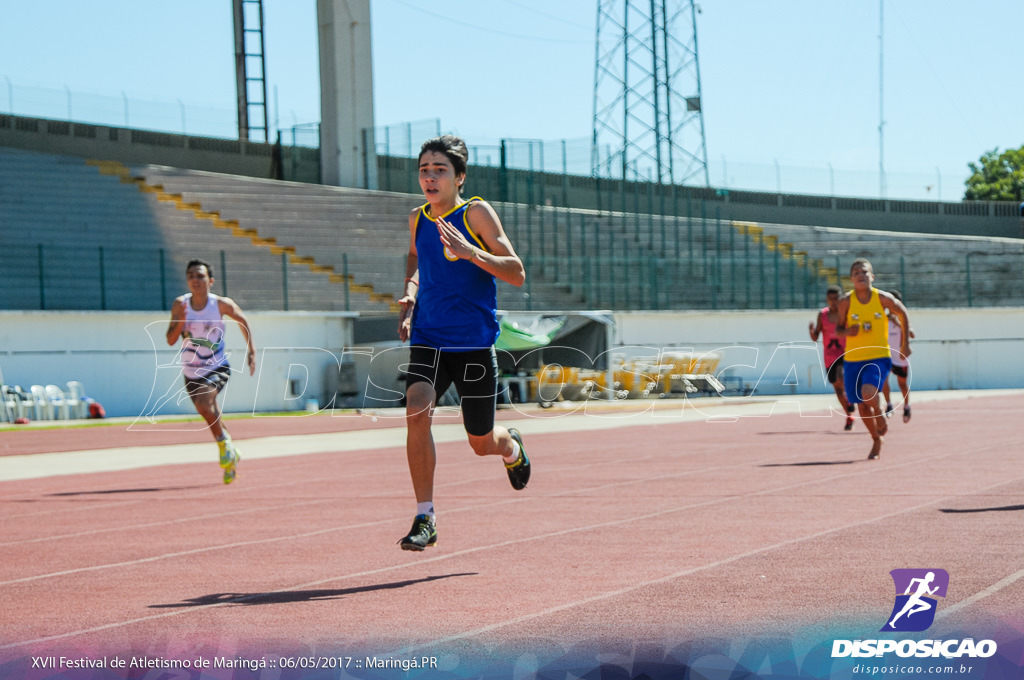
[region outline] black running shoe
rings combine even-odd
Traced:
[[[411,529],[408,535],[399,540],[402,550],[422,551],[427,547],[435,545],[437,541],[436,523],[431,519],[429,515],[423,514],[416,516]]]
[[[510,482],[512,486],[515,490],[521,490],[525,488],[530,478],[531,467],[522,440],[521,435],[518,430],[510,427],[509,432],[513,440],[519,444],[520,448],[519,458],[514,463],[505,465]]]

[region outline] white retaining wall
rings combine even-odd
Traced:
[[[103,405],[108,416],[128,416],[195,413],[184,389],[177,353],[181,343],[169,348],[165,338],[170,312],[20,312],[0,311],[0,364],[4,382],[28,389],[31,384],[56,384],[63,387],[68,380],[82,381],[87,395]],[[258,352],[256,373],[251,377],[245,369],[245,344],[240,330],[229,326],[225,337],[233,373],[221,399],[225,410],[231,412],[302,410],[309,398],[321,399],[338,372],[328,373],[329,367],[340,362],[345,346],[351,346],[353,313],[248,312]]]
[[[183,391],[176,349],[165,344],[168,312],[0,312],[0,368],[4,382],[28,388],[31,384],[64,384],[69,380],[82,381],[89,396],[102,403],[109,416],[135,416],[195,413]],[[353,313],[249,312],[259,354],[255,377],[240,371],[244,366],[244,342],[238,329],[228,331],[227,343],[235,372],[222,398],[226,412],[262,412],[303,410],[311,399],[325,407],[339,387],[339,366],[349,364],[347,376],[358,392],[339,405],[358,406],[365,391],[380,397],[371,404],[379,407],[402,396],[397,374],[406,353],[394,341],[353,348]],[[810,342],[807,329],[815,310],[727,312],[634,312],[614,314],[613,353],[650,357],[663,350],[691,349],[698,353],[716,351],[721,357],[717,371],[730,388],[742,385],[758,394],[801,394],[830,392],[821,362],[821,346]],[[1024,308],[911,310],[910,319],[917,338],[912,341],[912,388],[928,389],[1024,388]]]
[[[822,393],[832,390],[825,379],[820,338],[817,346],[809,340],[808,326],[815,318],[815,310],[787,310],[763,312],[633,312],[616,314],[615,344],[652,346],[672,349],[692,348],[699,353],[714,351],[722,355],[717,371],[722,376],[736,376],[760,394]],[[1008,388],[1024,388],[1024,308],[910,309],[909,318],[916,337],[911,342],[911,387],[922,390]]]

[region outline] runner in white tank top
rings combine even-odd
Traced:
[[[231,298],[217,296],[211,293],[214,279],[211,265],[201,260],[192,260],[187,264],[186,275],[190,292],[175,299],[166,336],[168,344],[172,346],[182,339],[181,358],[186,389],[197,411],[204,419],[218,445],[224,484],[230,484],[235,478],[238,452],[222,422],[218,395],[226,385],[230,376],[230,368],[225,350],[225,315],[237,322],[247,344],[246,362],[251,376],[255,370],[255,348],[251,328],[241,309]]]
[[[230,367],[224,348],[225,325],[218,303],[221,298],[210,292],[206,305],[197,311],[193,305],[193,293],[184,295],[185,317],[185,326],[182,334],[183,340],[181,354],[184,376],[189,379],[203,378],[222,367]]]
[[[903,399],[903,423],[909,422],[911,418],[911,408],[909,402],[909,374],[910,366],[908,358],[901,352],[903,329],[898,320],[891,314],[889,320],[889,341],[892,357],[892,375],[896,375]],[[886,402],[886,417],[891,417],[894,408],[891,402],[890,391],[888,380],[883,387],[883,392]],[[902,302],[902,297],[899,291],[890,291],[893,296]],[[911,328],[908,337],[913,338],[914,334]]]

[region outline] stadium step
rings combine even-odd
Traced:
[[[170,204],[180,211],[190,213],[199,220],[210,223],[215,228],[228,229],[234,237],[249,239],[254,246],[268,249],[271,254],[285,255],[291,264],[305,265],[314,274],[326,275],[327,283],[347,286],[350,292],[366,295],[369,301],[376,303],[387,303],[391,310],[394,296],[376,291],[372,284],[366,283],[356,285],[352,283],[352,277],[335,277],[335,266],[318,262],[314,256],[297,254],[297,247],[290,245],[280,245],[276,236],[262,236],[257,228],[243,227],[237,219],[222,219],[222,210],[206,210],[201,201],[187,200],[184,192],[173,192],[166,189],[164,184],[150,183],[144,176],[136,175],[125,165],[116,161],[91,160],[89,164],[94,166],[103,174],[119,176],[123,182],[135,184],[142,192],[154,194],[158,201]]]

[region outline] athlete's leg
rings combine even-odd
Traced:
[[[848,413],[851,411],[849,402],[846,396],[843,384],[843,368],[841,367],[836,370],[836,379],[832,383],[835,393],[844,413]]]
[[[484,435],[467,435],[471,447],[477,456],[500,455],[505,458],[509,457],[514,453],[513,440],[508,430],[504,427],[499,425],[494,427],[492,431]]]
[[[886,434],[888,427],[885,421],[885,415],[881,403],[881,393],[875,385],[867,384],[863,384],[861,390],[861,401],[858,405],[860,412],[862,418],[870,418],[871,422],[865,423],[872,432],[882,436]]]
[[[208,385],[203,387],[192,390],[190,395],[197,412],[207,424],[214,439],[220,441],[227,435],[223,427],[221,417],[222,413],[217,398],[219,393],[213,385]]]
[[[457,357],[452,357],[452,362],[447,367],[460,394],[463,419],[470,446],[478,456],[498,455],[502,457],[510,482],[514,489],[521,490],[525,488],[530,478],[530,461],[524,449],[521,434],[494,423],[498,388],[496,355],[492,348],[463,353]]]
[[[869,459],[877,459],[880,455],[884,435],[887,431],[887,426],[880,402],[881,392],[881,387],[888,375],[889,370],[888,363],[880,360],[862,362],[856,362],[857,374],[852,380],[858,402],[859,413],[872,438],[873,442],[869,455]],[[849,397],[851,379],[847,377],[848,393]]]
[[[436,394],[433,385],[427,382],[416,382],[408,386],[406,395],[407,399],[407,458],[415,495],[418,503],[432,501],[434,474],[436,463],[436,451],[431,429],[432,419],[432,410]]]
[[[873,444],[869,456],[871,460],[879,457],[883,440],[883,432],[880,431],[879,425],[884,422],[884,418],[881,414],[877,404],[871,403],[861,402],[857,404],[859,414],[873,440]],[[874,400],[877,402],[877,393]]]
[[[446,367],[460,396],[463,420],[469,443],[475,454],[479,456],[498,455],[509,457],[515,453],[512,437],[505,427],[495,425],[495,414],[498,388],[496,355],[491,348],[454,353],[448,356]]]
[[[907,376],[898,376],[898,381],[901,392],[903,396],[903,422],[905,423],[910,421],[911,417],[911,409],[909,401],[909,385]]]

